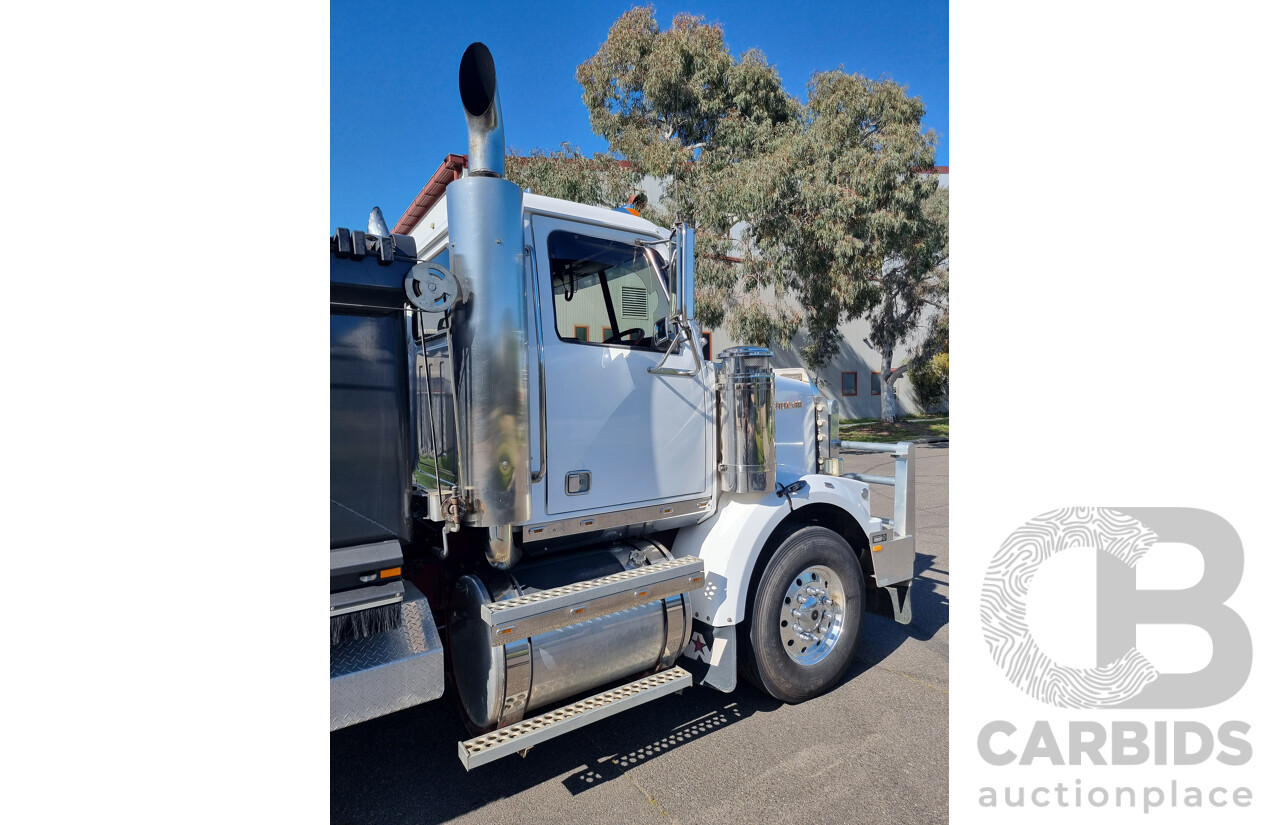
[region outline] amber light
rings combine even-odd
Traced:
[[[383,569],[380,573],[380,577],[384,579],[402,575],[401,574],[401,567]]]

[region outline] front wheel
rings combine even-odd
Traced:
[[[743,626],[749,632],[749,643],[743,646],[743,670],[749,680],[767,694],[787,703],[801,702],[829,691],[845,675],[854,655],[865,612],[864,583],[861,567],[852,548],[841,536],[824,527],[809,525],[794,530],[783,540],[761,574]]]

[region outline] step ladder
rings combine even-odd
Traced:
[[[481,605],[480,617],[491,629],[491,643],[494,647],[705,587],[704,564],[699,557],[669,559],[599,578]],[[467,771],[634,707],[692,686],[692,675],[681,667],[672,667],[539,715],[459,743],[459,756]]]
[[[692,674],[680,667],[676,666],[521,722],[459,743],[459,756],[466,770],[483,765],[642,704],[692,686]]]
[[[520,638],[526,638],[650,602],[702,588],[704,576],[703,560],[695,556],[669,559],[596,579],[563,586],[481,606],[480,617],[491,629],[491,642],[495,647]]]

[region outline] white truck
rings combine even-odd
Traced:
[[[693,311],[694,229],[683,223],[668,231],[632,214],[532,195],[503,178],[505,146],[493,59],[478,42],[463,55],[458,82],[469,128],[469,173],[449,183],[439,204],[411,236],[390,233],[376,208],[368,232],[337,230],[331,245],[331,730],[440,698],[451,683],[473,738],[458,745],[467,770],[696,683],[731,692],[740,671],[762,691],[784,702],[801,702],[834,687],[850,665],[869,603],[908,623],[914,567],[912,445],[861,445],[895,455],[894,477],[843,475],[829,405],[808,382],[776,376],[767,348],[734,347],[713,362],[702,354]],[[893,517],[871,516],[868,483],[895,485]]]

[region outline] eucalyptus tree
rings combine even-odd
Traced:
[[[933,168],[936,134],[923,128],[924,103],[894,81],[832,71],[813,75],[798,126],[779,138],[752,164],[771,192],[772,206],[754,212],[750,231],[766,263],[779,273],[783,287],[800,303],[808,342],[800,351],[807,364],[814,369],[827,365],[839,350],[842,339],[838,326],[855,318],[864,317],[870,325],[869,341],[881,357],[882,420],[897,420],[896,385],[909,361],[893,366],[894,352],[920,330],[929,305],[941,310],[946,303],[947,193],[927,171]],[[932,357],[923,348],[916,357]]]
[[[881,420],[896,421],[898,416],[896,384],[915,361],[929,361],[945,339],[935,334],[925,334],[924,339],[907,357],[894,366],[894,352],[913,335],[923,331],[922,318],[928,306],[945,312],[947,279],[947,189],[936,187],[923,204],[917,223],[893,248],[883,265],[881,275],[876,281],[881,298],[867,316],[871,329],[869,340],[881,356]]]
[[[623,203],[637,191],[641,175],[634,166],[603,153],[587,156],[578,147],[562,144],[561,149],[552,151],[537,149],[527,154],[509,150],[506,160],[507,177],[521,187],[534,193],[597,206],[615,207]]]
[[[617,19],[597,52],[576,70],[593,130],[607,140],[611,151],[631,162],[638,171],[664,181],[664,196],[651,215],[656,221],[691,220],[697,225],[697,318],[705,326],[727,326],[735,338],[756,344],[780,338],[789,340],[798,325],[798,315],[775,297],[762,297],[775,282],[773,270],[763,264],[742,232],[742,222],[752,219],[735,197],[741,186],[727,186],[744,161],[754,158],[799,119],[799,103],[786,93],[775,68],[755,49],[735,58],[727,49],[721,27],[692,14],[676,14],[669,29],[660,30],[652,7],[633,8]]]
[[[690,218],[698,225],[697,316],[702,325],[726,327],[736,339],[749,343],[789,342],[802,327],[808,340],[800,353],[813,370],[827,365],[841,348],[840,325],[861,316],[871,324],[870,339],[882,359],[882,418],[897,419],[896,384],[906,363],[893,366],[894,353],[920,329],[927,307],[945,305],[946,196],[936,196],[937,179],[919,172],[933,165],[936,135],[921,128],[925,104],[896,82],[835,71],[814,74],[804,104],[787,94],[776,71],[756,49],[735,58],[725,44],[722,28],[691,14],[677,14],[668,30],[659,29],[652,7],[630,9],[615,22],[599,50],[576,70],[593,130],[607,140],[612,153],[631,162],[635,171],[664,181],[664,197],[650,215],[658,223]]]

